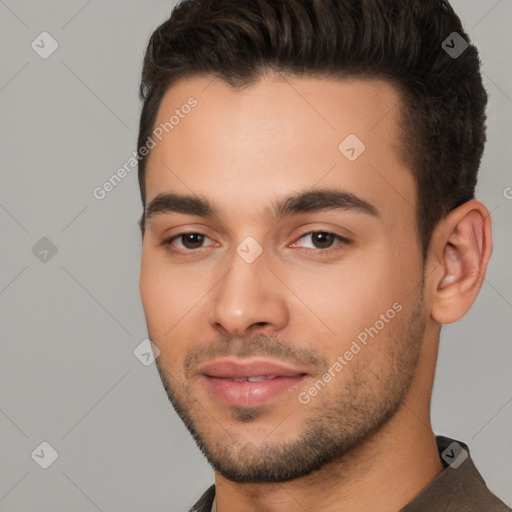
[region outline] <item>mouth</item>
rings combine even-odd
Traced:
[[[235,358],[223,358],[212,361],[200,368],[204,385],[209,393],[223,404],[234,407],[255,407],[260,406],[298,386],[308,375],[304,371],[272,361],[259,359],[242,360]]]
[[[254,376],[243,378],[232,378],[226,377],[230,380],[232,380],[236,382],[241,382],[246,381],[251,382],[255,382],[273,379],[281,377],[277,375],[273,375],[275,376]]]

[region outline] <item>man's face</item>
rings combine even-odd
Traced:
[[[214,468],[233,481],[282,481],[304,475],[346,453],[384,426],[405,399],[415,375],[425,328],[425,314],[422,298],[423,261],[416,225],[415,180],[398,155],[398,92],[384,81],[268,77],[238,93],[222,81],[196,77],[182,80],[165,92],[154,128],[179,114],[151,151],[146,171],[146,202],[153,212],[147,219],[143,243],[140,288],[150,339],[160,349],[157,366],[169,398]],[[153,200],[169,193],[207,200],[216,215],[210,216],[184,201]],[[286,197],[310,193],[304,200],[285,203],[289,208],[276,208]],[[182,108],[192,96],[198,103],[192,108]]]

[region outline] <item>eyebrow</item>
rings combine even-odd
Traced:
[[[328,188],[326,189],[317,189],[294,193],[273,201],[270,206],[264,209],[264,220],[272,222],[288,216],[304,213],[336,210],[353,211],[376,217],[380,216],[378,209],[372,204],[350,192]],[[156,196],[145,209],[145,215],[146,219],[162,214],[174,212],[184,214],[195,215],[207,218],[212,218],[220,220],[220,216],[213,204],[204,197],[197,195],[185,195],[174,193],[161,193]]]

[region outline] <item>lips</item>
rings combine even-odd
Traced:
[[[254,407],[259,406],[294,388],[308,375],[301,370],[272,361],[252,358],[246,361],[235,358],[222,358],[203,365],[200,369],[206,389],[217,399],[226,405],[240,407]]]
[[[293,377],[305,373],[299,370],[274,361],[258,359],[244,360],[233,358],[217,359],[204,365],[200,369],[200,373],[213,377],[235,379],[247,379],[251,377]]]

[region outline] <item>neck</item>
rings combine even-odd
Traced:
[[[320,512],[344,511],[357,512],[376,510],[383,512],[395,512],[406,505],[443,470],[428,416],[419,414],[410,404],[404,403],[398,412],[381,430],[359,446],[355,448],[341,460],[334,461],[307,476],[281,483],[239,484],[226,479],[221,474],[215,474],[217,512],[285,512],[296,509]]]

